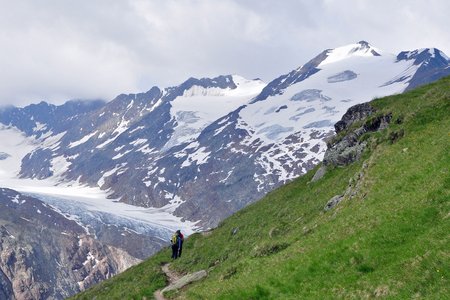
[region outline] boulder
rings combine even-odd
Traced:
[[[335,207],[344,197],[341,195],[337,195],[333,197],[328,201],[328,202],[324,208],[325,211],[327,211]]]
[[[375,112],[374,108],[368,103],[362,103],[364,104],[360,104],[350,107],[348,110],[343,116],[340,121],[339,121],[334,125],[336,132],[337,133],[338,133],[349,128],[352,124],[358,121],[365,119],[373,113]]]
[[[161,290],[162,295],[163,293],[179,289],[193,282],[198,281],[206,277],[208,273],[204,270],[202,270],[191,274],[188,274],[184,276],[178,280]]]
[[[311,178],[311,182],[315,182],[321,179],[326,173],[326,168],[323,164],[316,172],[312,179]]]

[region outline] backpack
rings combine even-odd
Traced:
[[[172,236],[171,241],[172,245],[176,245],[177,243],[177,235],[175,234],[173,235]]]

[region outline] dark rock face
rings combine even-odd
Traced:
[[[326,168],[323,164],[316,172],[312,179],[311,178],[311,182],[315,182],[321,179],[326,173]]]
[[[372,50],[370,44],[366,41],[362,40],[357,43],[358,45],[359,46],[355,48],[354,47],[353,52],[360,51],[370,51],[370,53],[374,56],[381,56],[380,54],[373,49]]]
[[[0,189],[0,299],[62,299],[68,297],[120,272],[139,261],[123,251],[111,246],[103,244],[86,233],[85,229],[72,220],[68,219],[49,206],[34,198],[25,196],[9,189]]]
[[[15,299],[14,294],[11,282],[10,281],[6,275],[6,273],[5,275],[1,269],[0,270],[0,299]]]
[[[32,177],[30,178],[44,179],[49,177],[53,175],[53,171],[51,169],[51,162],[50,160],[52,156],[52,151],[48,149],[37,149],[35,152],[29,153],[23,158],[22,163],[20,177],[23,178]]]
[[[82,118],[87,114],[100,108],[106,103],[100,100],[91,101],[73,100],[67,102],[63,105],[57,106],[43,102],[38,103],[40,104],[32,104],[24,108],[10,107],[0,108],[0,123],[13,126],[24,132],[27,136],[35,135],[36,137],[40,137],[44,131],[52,130],[53,133],[57,133],[62,132],[75,125]],[[45,125],[45,127],[39,128],[39,124]]]
[[[333,141],[329,144],[323,160],[324,166],[332,165],[337,166],[345,166],[359,159],[368,143],[358,140],[364,133],[378,131],[386,128],[391,121],[392,116],[391,114],[369,118],[375,111],[371,106],[370,103],[365,103],[351,107],[344,115],[340,121],[335,124],[335,129],[338,134],[346,130],[350,130],[341,139]],[[359,127],[351,130],[348,129],[354,124],[360,121],[365,121],[365,123]]]
[[[338,121],[334,126],[337,134],[344,130],[351,126],[355,122],[363,120],[369,116],[374,113],[374,109],[372,107],[369,103],[365,103],[357,105],[356,105],[349,108],[348,110],[343,116],[340,121]]]

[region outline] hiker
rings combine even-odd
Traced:
[[[179,240],[177,241],[179,242],[178,249],[178,257],[181,257],[182,252],[182,248],[184,240],[184,237],[180,230],[176,230],[178,231],[176,232],[178,236]]]
[[[184,240],[184,237],[180,230],[177,230],[172,236],[171,240],[172,254],[172,259],[176,259],[181,256],[183,240]]]
[[[177,259],[178,257],[178,242],[179,238],[177,232],[176,232],[172,235],[171,242],[172,254],[171,258],[173,259]]]

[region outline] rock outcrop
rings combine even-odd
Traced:
[[[392,118],[392,114],[382,115],[375,115],[375,109],[368,103],[363,103],[365,104],[356,105],[350,108],[344,115],[340,121],[335,124],[335,128],[337,136],[328,143],[323,162],[324,166],[334,165],[335,166],[345,166],[359,159],[367,145],[367,142],[360,139],[362,135],[369,132],[373,132],[387,128]]]
[[[368,103],[352,106],[344,115],[340,121],[335,124],[336,136],[327,143],[328,148],[326,150],[322,166],[316,172],[311,181],[315,182],[325,175],[327,167],[334,166],[345,166],[359,160],[363,152],[367,146],[367,141],[360,138],[366,133],[378,131],[387,128],[392,118],[392,114],[377,114],[375,109]],[[361,170],[356,173],[354,177],[350,179],[347,189],[343,194],[333,196],[327,203],[324,208],[325,211],[331,210],[344,200],[353,198],[360,193],[365,177],[365,173],[369,163],[367,161],[363,163]],[[390,136],[391,139],[396,139],[404,135],[402,131]]]

